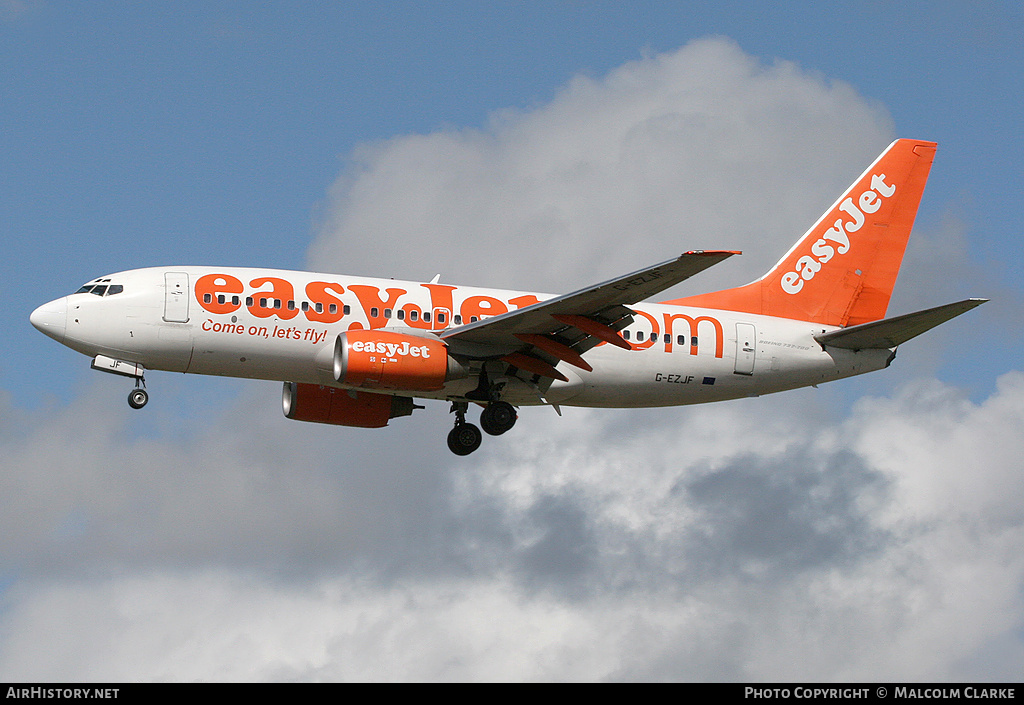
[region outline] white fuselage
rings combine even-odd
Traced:
[[[56,340],[91,357],[100,355],[141,365],[144,369],[309,383],[342,388],[333,375],[332,360],[337,335],[355,329],[386,329],[423,336],[547,300],[552,295],[436,284],[277,270],[190,266],[141,269],[119,273],[97,280],[123,289],[113,294],[76,293],[45,305],[33,314],[33,323]],[[583,354],[593,372],[560,362],[556,367],[569,381],[555,380],[548,386],[509,378],[501,397],[515,406],[546,403],[594,407],[649,407],[691,404],[764,394],[821,383],[883,368],[892,360],[892,349],[850,350],[821,347],[812,336],[836,328],[808,322],[720,310],[645,303],[633,305],[634,321],[622,333],[630,343],[631,351],[603,343]],[[443,389],[408,396],[460,399],[477,384],[468,378],[448,382]]]

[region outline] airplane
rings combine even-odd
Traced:
[[[421,282],[254,268],[179,266],[138,269],[96,278],[71,294],[40,306],[29,317],[34,328],[92,359],[91,368],[135,379],[128,403],[137,410],[146,405],[145,371],[152,370],[283,381],[283,415],[293,420],[376,429],[423,408],[415,399],[447,400],[456,421],[446,440],[451,451],[464,457],[481,447],[482,431],[465,419],[471,404],[481,406],[480,425],[488,435],[502,435],[515,425],[520,407],[550,405],[561,416],[561,406],[634,408],[686,405],[755,396],[818,384],[889,367],[900,344],[987,301],[974,298],[890,318],[884,317],[937,146],[934,142],[900,139],[893,142],[764,276],[744,286],[654,303],[646,300],[739,252],[722,250],[691,250],[674,259],[564,295],[510,291]]]

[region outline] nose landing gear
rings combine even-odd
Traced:
[[[136,377],[136,388],[132,390],[128,396],[128,403],[131,408],[136,409],[142,409],[148,402],[148,393],[145,389],[144,377]]]
[[[98,355],[92,360],[91,368],[105,372],[133,378],[136,386],[128,396],[128,404],[134,409],[140,409],[148,403],[148,394],[145,389],[144,368],[141,364],[108,357],[102,355]]]

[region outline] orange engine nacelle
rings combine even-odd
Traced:
[[[386,426],[391,418],[410,415],[415,407],[412,398],[346,390],[303,383],[285,382],[283,390],[283,411],[287,418],[302,421],[367,428],[378,428]]]
[[[433,337],[422,337],[380,330],[353,330],[339,335],[336,341],[334,357],[334,376],[338,382],[363,388],[420,391],[435,391],[441,389],[447,381],[467,376],[466,369],[449,355],[445,343]]]

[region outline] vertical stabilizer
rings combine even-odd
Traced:
[[[730,310],[845,326],[875,321],[884,317],[935,153],[936,143],[902,138],[893,142],[774,267],[759,280],[741,287],[665,302],[671,304]]]

